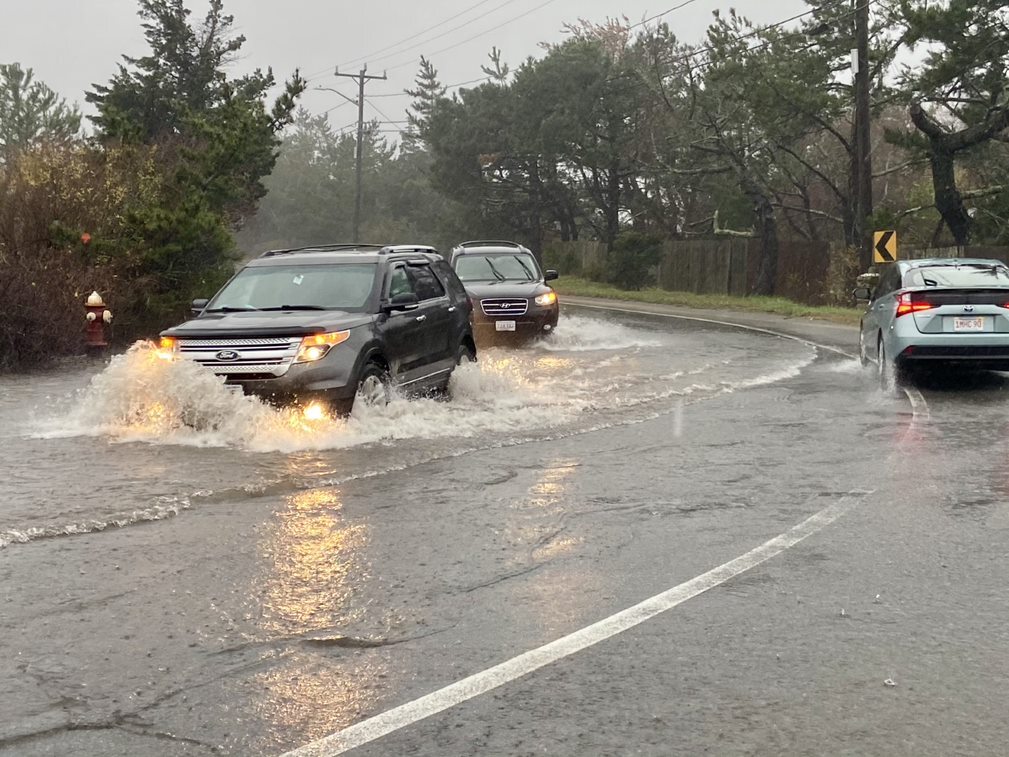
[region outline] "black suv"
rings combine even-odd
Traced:
[[[558,278],[557,272],[552,270],[542,272],[530,249],[514,242],[495,240],[479,240],[460,243],[451,250],[450,262],[473,302],[473,326],[481,342],[501,341],[512,339],[526,340],[547,335],[555,329],[558,322],[559,308],[556,293],[545,282]]]
[[[161,333],[161,349],[199,362],[225,378],[226,384],[278,403],[294,403],[307,409],[322,401],[337,412],[348,412],[358,394],[370,402],[383,402],[391,384],[411,391],[444,389],[455,366],[463,360],[476,360],[476,349],[470,322],[471,305],[462,285],[446,261],[430,246],[339,244],[269,251],[245,265],[212,299],[193,302],[194,318]]]

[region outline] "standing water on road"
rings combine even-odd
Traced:
[[[163,361],[149,344],[139,343],[104,366],[32,377],[1,378],[0,435],[7,449],[8,493],[0,503],[0,546],[67,534],[89,532],[171,517],[195,505],[290,491],[372,475],[470,451],[571,434],[641,419],[670,411],[686,397],[729,391],[792,376],[815,357],[811,347],[778,339],[772,352],[758,347],[770,338],[742,332],[669,332],[641,318],[632,327],[594,317],[568,316],[550,339],[518,350],[491,349],[481,352],[479,363],[462,366],[452,378],[451,399],[395,399],[385,408],[357,408],[350,417],[307,420],[295,409],[279,409],[227,390],[216,376],[194,363]]]

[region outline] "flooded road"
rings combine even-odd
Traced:
[[[675,609],[426,719],[406,720],[353,753],[373,755],[912,753],[992,753],[1009,738],[997,692],[1009,682],[1009,611],[999,599],[1007,567],[1009,416],[1000,379],[963,391],[925,387],[928,417],[904,400],[882,397],[855,361],[804,341],[641,314],[568,308],[554,341],[516,351],[489,351],[454,377],[451,401],[397,399],[386,408],[312,423],[228,392],[193,365],[165,363],[141,346],[103,366],[0,381],[0,431],[6,455],[0,522],[0,754],[205,755],[337,754],[321,739],[587,627],[733,560],[828,509],[838,517],[775,558],[746,569]],[[982,425],[994,430],[982,448],[970,431]],[[944,719],[953,700],[962,726]]]

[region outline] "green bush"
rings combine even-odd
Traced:
[[[656,283],[655,270],[661,260],[662,250],[662,237],[636,232],[625,232],[618,237],[612,250],[608,255],[608,269],[606,281],[626,290],[637,291]]]

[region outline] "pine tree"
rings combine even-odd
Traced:
[[[76,137],[80,130],[81,116],[77,108],[70,106],[44,83],[35,81],[32,69],[24,69],[17,63],[0,65],[0,163],[5,163],[15,151],[30,147],[43,141],[65,141]]]

